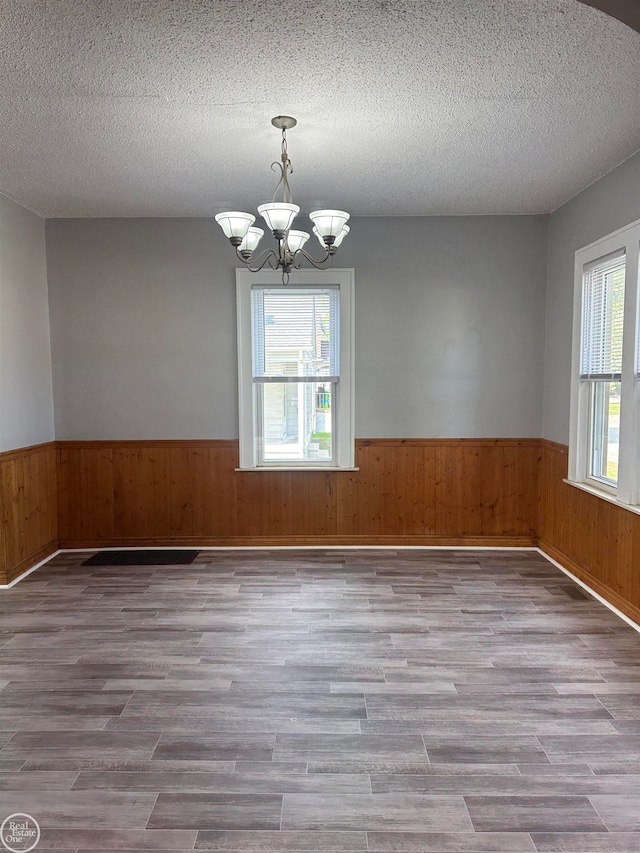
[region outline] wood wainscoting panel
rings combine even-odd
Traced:
[[[90,547],[103,545],[392,544],[506,544],[515,546],[535,544],[539,440],[361,439],[356,441],[356,471],[290,471],[238,472],[238,441],[215,440],[201,441],[59,442],[59,533],[62,547]]]
[[[134,441],[96,442],[58,442],[59,500],[59,533],[64,548],[80,545],[151,543],[156,540],[166,542],[191,540],[196,544],[218,537],[232,537],[235,525],[235,467],[237,463],[237,441]]]
[[[336,481],[336,472],[313,471],[304,473],[299,471],[284,471],[280,472],[235,472],[235,487],[236,513],[233,525],[234,535],[259,539],[264,536],[277,537],[310,537],[319,542],[336,533],[337,494]]]
[[[64,530],[72,541],[94,540],[107,541],[114,536],[114,514],[115,498],[113,453],[112,446],[106,443],[97,447],[94,443],[77,442],[70,453],[58,443],[58,515],[59,531]]]
[[[192,536],[205,535],[209,537],[234,535],[236,508],[236,481],[235,468],[238,464],[238,447],[235,441],[220,441],[173,449],[168,458],[168,474],[172,498],[169,504],[169,530],[171,536],[180,536],[186,531]]]
[[[436,527],[441,534],[453,536],[516,536],[525,533],[535,539],[537,523],[536,502],[531,499],[537,488],[539,441],[528,442],[504,439],[490,443],[469,441],[452,446],[444,443],[437,448],[435,505],[436,509]]]
[[[336,479],[339,502],[337,533],[346,536],[423,536],[436,533],[435,502],[436,446],[427,440],[356,440],[355,463],[359,470],[340,474]]]
[[[0,513],[2,532],[0,551],[0,584],[7,584],[57,549],[57,509],[56,454],[55,444],[51,442],[0,454]]]
[[[568,463],[568,447],[543,440],[540,477],[539,542],[542,549],[635,621],[640,623],[640,516],[599,497],[565,483]]]

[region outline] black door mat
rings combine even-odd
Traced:
[[[120,551],[110,551],[98,552],[83,562],[82,566],[148,565],[182,565],[191,564],[199,552],[195,550],[124,550]]]

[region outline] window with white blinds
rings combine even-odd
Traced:
[[[619,251],[584,266],[583,278],[582,344],[581,363],[581,379],[620,380],[622,367],[626,256],[624,251]]]
[[[238,337],[240,468],[244,470],[353,469],[354,462],[354,270],[296,271],[285,286],[280,272],[262,271],[255,275],[245,270],[236,270]]]
[[[316,381],[319,376],[331,381],[337,381],[339,376],[339,288],[270,288],[258,285],[252,288],[252,304],[253,378],[258,381],[266,379],[296,380],[302,382]]]
[[[639,269],[640,247],[640,220],[577,251],[575,257],[573,336],[568,481],[640,513],[640,284]]]

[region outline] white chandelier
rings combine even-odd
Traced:
[[[253,226],[255,218],[252,214],[234,211],[220,213],[214,217],[235,249],[239,260],[253,272],[258,272],[268,263],[273,270],[281,268],[283,284],[287,285],[291,270],[301,268],[303,257],[319,270],[329,266],[336,251],[350,230],[347,223],[350,214],[340,210],[316,210],[308,214],[314,225],[313,230],[325,252],[324,258],[316,260],[303,249],[310,236],[308,232],[291,229],[292,222],[301,209],[293,203],[287,174],[293,172],[287,149],[286,131],[297,124],[296,118],[288,116],[276,116],[270,122],[282,131],[281,162],[272,162],[272,169],[280,169],[281,175],[275,190],[272,202],[260,205],[257,209],[278,242],[277,250],[268,249],[256,256],[257,245],[264,233],[262,229]],[[282,185],[282,201],[275,201],[278,190]]]

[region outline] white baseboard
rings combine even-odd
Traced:
[[[540,548],[536,548],[537,551],[556,567],[597,600],[604,605],[616,615],[623,620],[636,631],[640,632],[640,626],[629,617],[612,604],[564,567],[557,561]]]
[[[47,557],[36,564],[32,567],[21,574],[8,584],[0,584],[0,590],[6,590],[11,588],[26,577],[47,563],[53,558],[63,552],[59,549],[58,549]]]

